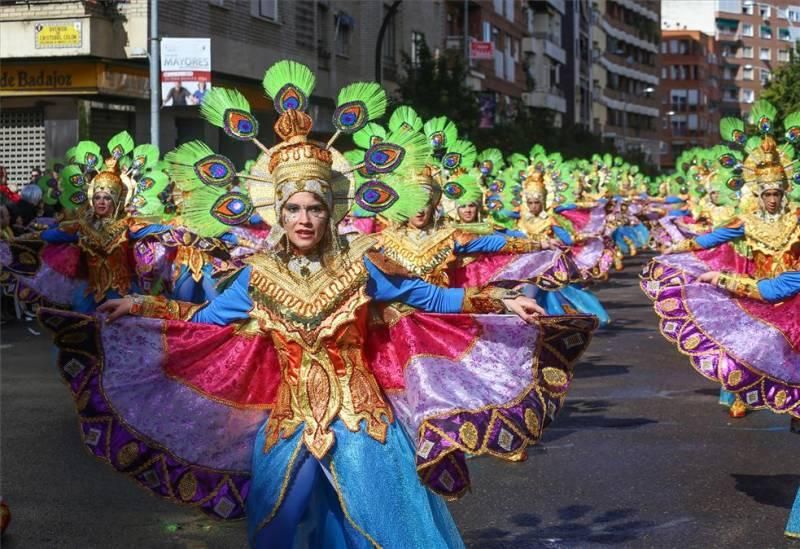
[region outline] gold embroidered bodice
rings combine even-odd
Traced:
[[[549,239],[552,235],[552,218],[545,212],[543,212],[535,216],[528,214],[525,218],[521,220],[519,225],[521,230],[526,233],[529,238],[540,239],[544,237]]]
[[[366,293],[367,272],[362,256],[376,244],[369,236],[360,236],[350,243],[348,249],[325,265],[317,260],[289,261],[278,253],[258,254],[247,261],[252,267],[249,291],[254,304],[250,314],[251,320],[242,330],[268,333],[276,347],[282,373],[276,403],[267,425],[265,451],[277,443],[280,438],[287,438],[303,425],[303,442],[315,457],[322,458],[336,442],[329,426],[338,418],[353,432],[359,431],[361,421],[365,419],[367,435],[384,442],[388,425],[393,419],[392,412],[364,357],[364,345],[369,297]]]
[[[94,296],[95,301],[100,301],[105,298],[108,291],[113,290],[122,295],[128,294],[131,287],[131,270],[129,265],[128,248],[128,228],[129,224],[127,219],[113,220],[99,220],[88,218],[84,218],[67,225],[67,231],[78,231],[78,245],[82,252],[86,262],[88,271],[88,292]]]
[[[741,215],[740,219],[744,225],[746,246],[752,254],[756,269],[755,276],[759,278],[770,278],[791,270],[800,270],[800,225],[796,214],[792,212],[783,214],[775,219],[770,219],[759,213]]]
[[[411,273],[430,283],[442,286],[447,286],[449,282],[448,269],[457,260],[454,249],[458,238],[466,241],[474,237],[454,228],[420,230],[408,227],[388,228],[381,232],[379,236],[382,253]]]
[[[711,226],[712,230],[727,225],[735,216],[735,208],[731,206],[714,205],[709,201],[703,205],[698,217],[706,218]]]

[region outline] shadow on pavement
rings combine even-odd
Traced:
[[[629,373],[629,367],[620,365],[606,364],[600,364],[592,362],[580,362],[575,368],[574,379],[583,379],[610,376],[623,375]]]
[[[569,429],[590,429],[594,428],[605,429],[627,429],[636,428],[650,424],[658,423],[657,420],[645,417],[609,417],[603,413],[608,412],[612,405],[610,401],[604,400],[574,400],[567,403],[557,418],[557,427]]]
[[[607,511],[596,511],[589,505],[571,505],[557,510],[558,521],[548,521],[549,526],[541,527],[543,520],[537,515],[526,513],[513,515],[510,520],[513,527],[508,530],[494,527],[477,530],[465,537],[465,541],[468,546],[484,548],[528,547],[579,546],[586,543],[611,544],[623,544],[638,538],[642,532],[654,526],[652,522],[636,519],[636,509],[624,508]]]
[[[763,475],[731,474],[736,483],[736,490],[745,494],[758,503],[789,509],[792,505],[800,483],[800,475],[785,474],[773,475]]]

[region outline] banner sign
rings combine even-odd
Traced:
[[[479,60],[492,60],[494,55],[494,45],[492,42],[472,41],[470,43],[470,59]]]
[[[210,38],[161,38],[161,90],[163,106],[183,106],[200,105],[206,92],[211,86],[211,65]]]

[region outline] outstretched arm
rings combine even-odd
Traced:
[[[758,280],[749,276],[732,273],[712,271],[703,274],[697,279],[701,282],[706,282],[724,289],[735,295],[773,303],[782,301],[800,293],[800,272],[796,271],[785,272],[773,278],[762,279]]]
[[[723,227],[693,239],[688,239],[681,242],[670,250],[672,252],[682,252],[713,248],[722,244],[738,238],[743,237],[745,233],[743,223],[735,227]]]
[[[246,267],[237,274],[228,287],[210,302],[201,304],[166,299],[162,296],[130,296],[120,299],[108,300],[98,308],[99,312],[108,314],[108,321],[112,322],[123,315],[130,314],[172,320],[177,320],[224,325],[247,319],[253,306],[248,290],[251,271],[251,267]]]
[[[442,288],[425,282],[420,279],[387,274],[366,257],[364,262],[368,272],[367,293],[376,301],[397,301],[428,312],[445,313],[497,313],[509,311],[513,312],[528,322],[534,321],[537,316],[546,313],[535,302],[515,292],[496,287],[474,288]]]

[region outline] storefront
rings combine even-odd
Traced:
[[[85,60],[42,61],[4,61],[0,73],[0,96],[3,106],[0,112],[0,164],[8,169],[11,183],[26,181],[32,167],[43,167],[47,161],[60,156],[80,139],[92,139],[101,143],[120,130],[128,130],[139,139],[147,139],[147,127],[137,128],[136,111],[148,108],[148,87],[147,68],[141,65],[113,63],[89,59]]]

